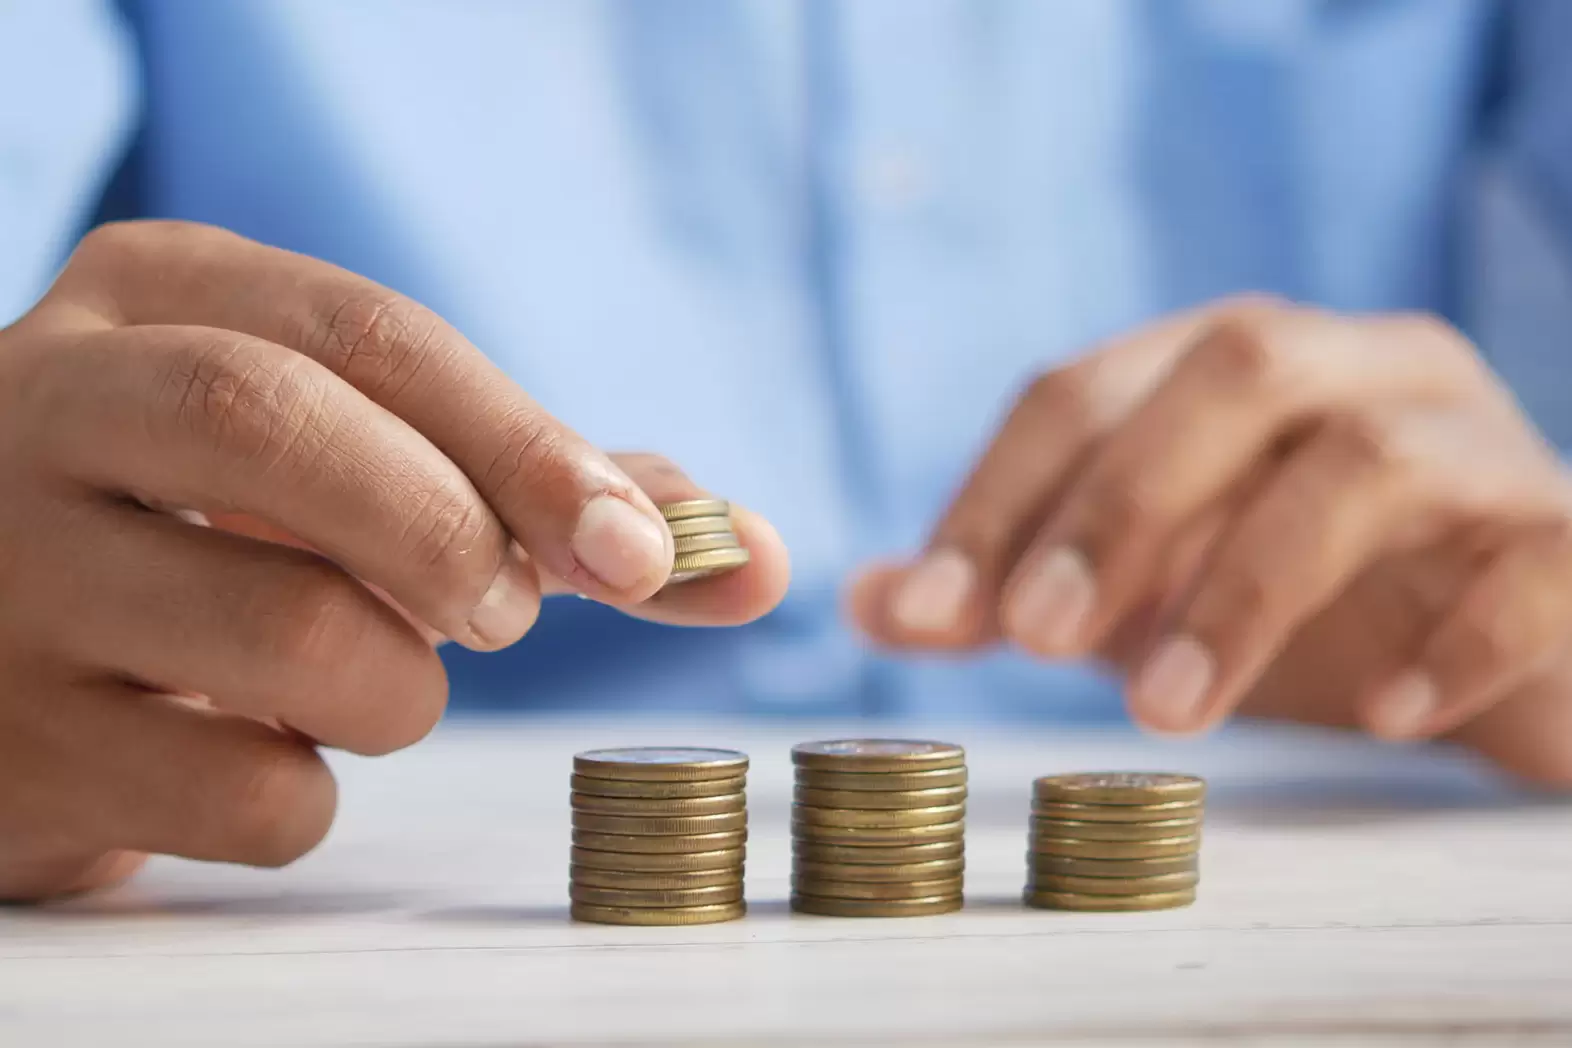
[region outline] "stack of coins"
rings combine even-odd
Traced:
[[[1035,780],[1026,903],[1039,908],[1093,911],[1157,910],[1187,905],[1195,901],[1205,784],[1200,778],[1178,774],[1110,772],[1045,777]]]
[[[584,752],[575,756],[571,798],[573,823],[570,877],[571,916],[576,920],[621,925],[692,925],[732,920],[745,915],[743,888],[747,813],[745,795],[747,755],[725,749],[631,748]]]
[[[793,909],[800,912],[842,917],[893,917],[938,914],[960,909],[963,903],[964,817],[967,775],[962,748],[940,742],[866,739],[806,743],[794,747],[795,783],[793,814]]]
[[[672,571],[667,584],[676,584],[734,570],[749,563],[749,551],[743,547],[734,531],[728,501],[713,499],[697,499],[665,504],[658,507],[674,538],[675,554]]]

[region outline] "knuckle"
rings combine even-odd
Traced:
[[[273,744],[244,771],[228,812],[241,838],[240,849],[249,863],[266,867],[281,867],[299,859],[320,843],[330,829],[336,807],[336,785],[322,760],[307,747],[291,744]]]
[[[1403,465],[1407,457],[1399,432],[1391,423],[1374,414],[1361,412],[1338,415],[1325,424],[1321,437],[1323,445],[1332,461],[1340,472],[1372,473],[1386,471]]]
[[[178,356],[163,377],[162,394],[153,399],[154,411],[166,412],[178,428],[247,461],[281,458],[302,450],[306,443],[319,447],[324,441],[306,441],[315,431],[317,399],[308,395],[309,384],[287,358],[271,362],[225,339],[216,341]]]
[[[305,343],[317,346],[316,358],[377,401],[395,400],[426,368],[441,367],[441,322],[433,312],[393,292],[355,290],[344,297],[327,315],[316,321],[317,335]]]
[[[1197,630],[1208,639],[1214,639],[1223,633],[1266,622],[1274,610],[1275,601],[1271,570],[1266,564],[1252,560],[1224,566],[1202,590],[1190,617]]]
[[[266,644],[268,658],[305,670],[326,672],[342,666],[345,652],[357,650],[374,624],[361,585],[325,561],[312,561],[298,573],[280,574],[278,589],[263,612],[268,626]]]
[[[1018,397],[1014,413],[1028,413],[1057,419],[1071,428],[1078,428],[1090,418],[1086,384],[1077,368],[1073,366],[1040,373],[1029,381]]]
[[[1286,363],[1273,335],[1270,321],[1263,317],[1244,313],[1233,313],[1220,318],[1189,352],[1187,363],[1211,381],[1227,388],[1257,388],[1277,384],[1285,377]]]
[[[421,571],[449,569],[465,571],[474,551],[487,548],[486,537],[492,529],[492,515],[470,486],[459,479],[444,479],[436,483],[410,513],[400,544],[401,560]]]
[[[556,477],[566,475],[568,451],[563,431],[542,415],[518,411],[501,428],[500,451],[483,473],[481,487],[488,492],[495,492],[503,500],[524,499],[539,495]]]
[[[1083,544],[1105,548],[1115,548],[1137,533],[1147,532],[1160,527],[1169,515],[1161,495],[1154,485],[1137,477],[1109,477],[1092,481],[1082,494],[1077,512],[1078,530],[1084,537]]]
[[[1517,635],[1506,616],[1488,614],[1475,611],[1464,616],[1452,626],[1448,643],[1452,651],[1439,653],[1443,661],[1456,665],[1467,666],[1470,677],[1492,668],[1513,665],[1518,655],[1518,646],[1514,641]]]

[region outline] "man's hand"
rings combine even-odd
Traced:
[[[375,755],[409,745],[431,730],[446,702],[446,680],[431,641],[442,636],[483,651],[515,643],[535,622],[542,593],[575,592],[663,621],[698,624],[742,623],[769,610],[784,592],[787,570],[782,544],[761,518],[739,511],[737,529],[754,556],[746,570],[658,594],[672,564],[672,544],[653,503],[701,494],[675,467],[653,456],[608,457],[550,417],[441,319],[399,295],[328,265],[196,225],[143,223],[108,226],[88,236],[47,298],[0,337],[0,899],[34,898],[97,886],[128,874],[147,852],[266,865],[290,862],[320,841],[334,816],[335,786],[315,744]]]
[[[1042,658],[1101,657],[1129,671],[1130,712],[1148,727],[1180,734],[1208,729],[1236,710],[1327,723],[1360,723],[1389,739],[1454,735],[1523,775],[1549,782],[1572,783],[1572,489],[1561,463],[1462,337],[1439,322],[1419,316],[1342,317],[1270,302],[1231,302],[1143,330],[1032,383],[936,529],[926,553],[914,564],[873,568],[854,587],[853,614],[872,637],[893,646],[959,650],[1005,639]]]

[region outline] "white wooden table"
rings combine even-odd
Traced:
[[[849,920],[790,915],[786,908],[790,742],[869,731],[850,725],[668,724],[627,720],[475,723],[446,728],[418,749],[383,761],[339,760],[344,807],[336,831],[319,851],[288,871],[257,871],[158,861],[128,890],[43,911],[0,911],[0,1046],[135,1045],[861,1045],[1572,1044],[1572,806],[1518,797],[1461,758],[1312,733],[1241,732],[1203,744],[1150,743],[1125,734],[890,727],[967,744],[971,771],[966,911],[912,920]],[[663,743],[732,744],[752,753],[747,919],[689,930],[572,925],[566,918],[567,780],[572,752],[595,745]],[[1065,914],[1021,908],[1028,781],[1038,773],[1106,767],[1165,768],[1203,773],[1212,781],[1199,904],[1156,914]]]

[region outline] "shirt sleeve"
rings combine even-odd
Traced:
[[[137,105],[137,78],[131,41],[110,0],[44,0],[40,2],[0,3],[0,99],[8,100],[0,108],[0,327],[10,323],[28,309],[48,284],[90,213],[131,132]]]

